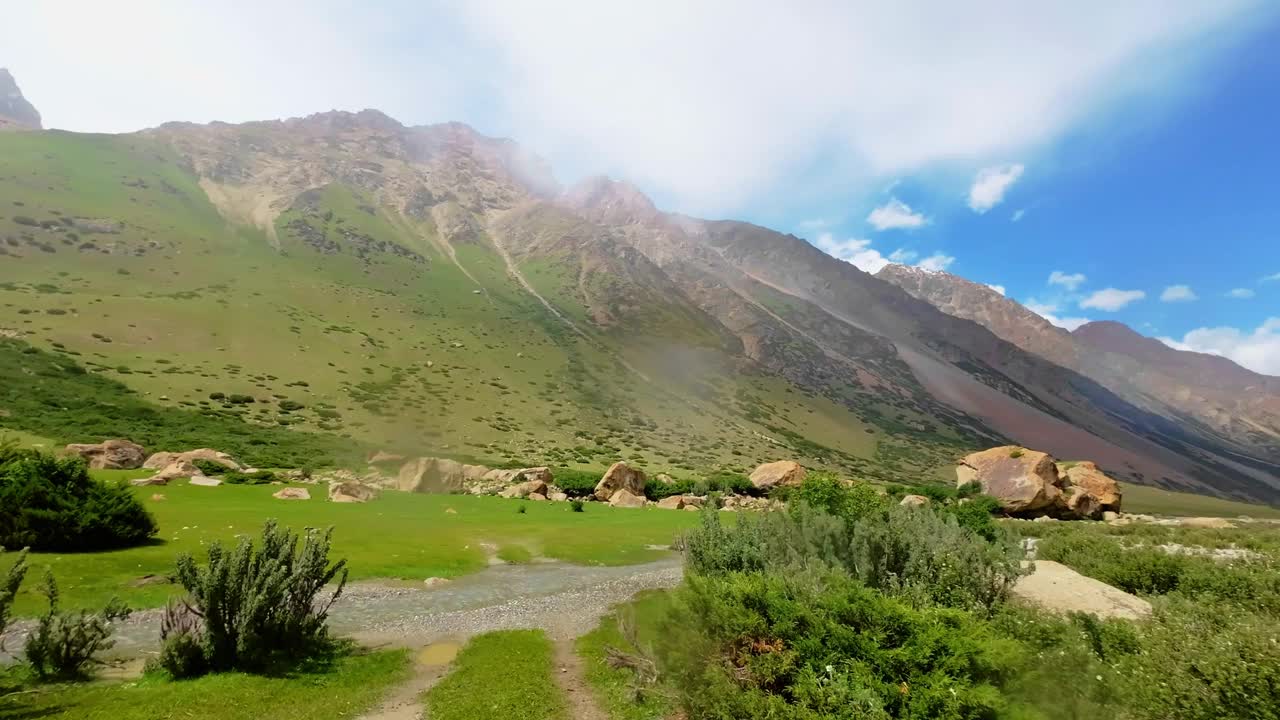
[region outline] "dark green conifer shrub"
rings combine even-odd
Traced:
[[[23,655],[38,676],[45,680],[74,680],[86,678],[92,666],[99,663],[97,654],[112,647],[113,622],[126,618],[131,612],[118,598],[113,598],[101,612],[62,612],[59,608],[59,594],[52,572],[46,574],[42,590],[48,600],[49,610],[39,618],[35,629],[27,639]]]

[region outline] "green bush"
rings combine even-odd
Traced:
[[[584,502],[579,499],[575,499],[570,502],[572,512],[579,513],[584,512]]]
[[[84,460],[78,457],[62,458],[34,450],[17,449],[12,444],[0,447],[0,547],[27,547],[40,551],[96,551],[137,545],[145,542],[157,532],[155,521],[126,485],[102,483],[91,479]]]
[[[565,468],[555,468],[553,472],[554,482],[565,494],[572,498],[590,496],[601,479],[601,473]]]
[[[24,656],[39,677],[46,680],[75,680],[87,677],[92,666],[100,662],[96,657],[99,652],[110,649],[114,644],[110,638],[113,632],[112,623],[128,616],[131,611],[114,597],[101,612],[95,613],[81,611],[77,613],[61,612],[58,606],[59,597],[56,583],[51,572],[46,574],[45,582],[42,589],[49,603],[48,612],[39,618],[36,628],[27,639],[24,649]]]
[[[669,483],[665,483],[655,478],[651,478],[646,481],[644,492],[647,499],[655,501],[678,495],[692,494],[693,482],[687,479],[675,480]]]
[[[192,464],[199,469],[201,473],[207,476],[218,476],[226,474],[231,468],[219,462],[205,459],[193,459]]]
[[[191,596],[185,601],[201,622],[175,628],[165,639],[166,645],[172,644],[165,669],[175,676],[190,671],[189,644],[198,643],[203,650],[204,667],[211,671],[269,672],[287,668],[301,661],[327,655],[336,647],[326,628],[328,612],[343,591],[347,577],[345,559],[330,565],[328,558],[332,529],[323,533],[308,529],[298,550],[299,535],[268,520],[257,547],[246,537],[230,552],[215,541],[208,550],[208,565],[200,568],[189,554],[178,557],[176,578]],[[323,601],[316,600],[327,584],[336,580],[337,588]],[[188,640],[174,639],[186,635]]]
[[[1018,646],[966,612],[939,608],[916,609],[865,587],[846,574],[809,572],[788,574],[730,573],[714,576],[691,575],[677,595],[677,605],[659,639],[658,651],[666,678],[675,686],[681,704],[690,718],[794,718],[798,720],[884,718],[987,718],[997,716],[1010,705],[999,689],[1015,675],[1022,659]]]
[[[888,506],[887,501],[868,483],[857,483],[847,486],[836,476],[830,473],[816,472],[808,474],[798,489],[792,493],[791,499],[851,522],[885,511]]]
[[[224,468],[224,472],[221,476],[222,481],[229,484],[246,485],[252,485],[269,484],[277,480],[277,476],[273,472],[264,470],[259,470],[249,473],[239,471],[229,470]]]
[[[954,517],[960,526],[979,536],[991,541],[997,541],[1004,533],[993,517],[1000,512],[1000,502],[990,496],[980,495],[969,495],[965,501],[942,506],[942,511]]]
[[[2,637],[7,627],[13,601],[25,576],[27,569],[27,553],[24,549],[7,572],[3,581],[0,585],[0,637]],[[0,650],[4,649],[2,643],[0,643]],[[0,552],[4,551],[1,547]]]

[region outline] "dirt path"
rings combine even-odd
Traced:
[[[581,659],[574,650],[574,639],[562,638],[554,641],[555,653],[553,664],[555,680],[567,702],[572,720],[609,720],[609,716],[599,705],[592,690],[585,677],[585,669]]]
[[[421,720],[425,715],[426,708],[423,700],[425,693],[447,674],[448,666],[427,666],[415,662],[412,675],[409,680],[395,687],[378,708],[359,717],[358,720]]]

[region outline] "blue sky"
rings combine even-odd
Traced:
[[[0,34],[0,66],[9,66],[50,127],[123,133],[171,120],[238,121],[295,116],[330,109],[378,108],[410,125],[461,119],[486,133],[509,136],[550,158],[565,183],[597,172],[631,180],[666,208],[706,217],[737,217],[798,234],[838,257],[870,269],[892,257],[988,282],[1066,326],[1084,319],[1119,319],[1177,346],[1225,354],[1255,369],[1280,375],[1280,280],[1262,281],[1280,270],[1280,182],[1273,172],[1280,155],[1280,7],[1262,0],[1080,0],[940,2],[706,0],[633,3],[584,0],[365,1],[337,0],[132,0],[122,3],[46,0],[9,7]]]

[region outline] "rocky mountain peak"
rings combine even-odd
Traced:
[[[9,129],[42,129],[42,122],[40,114],[30,102],[25,99],[12,74],[6,68],[0,68],[0,130]]]
[[[560,200],[570,207],[601,219],[619,223],[633,223],[651,220],[660,214],[651,200],[637,187],[624,181],[617,181],[605,176],[595,176],[584,179],[563,193]]]

